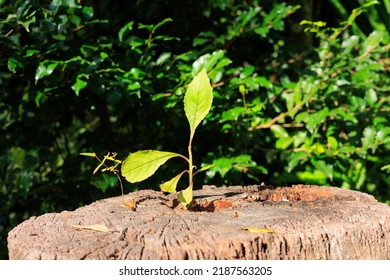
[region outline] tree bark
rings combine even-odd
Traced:
[[[317,260],[332,259],[390,259],[390,207],[377,201],[370,195],[354,191],[331,187],[295,185],[291,187],[274,187],[253,185],[225,187],[204,186],[202,190],[194,190],[194,202],[188,211],[176,202],[176,195],[149,190],[144,190],[117,197],[104,199],[72,211],[45,214],[38,217],[33,217],[14,228],[8,236],[9,259],[98,259],[102,260],[115,259],[258,259],[276,260],[283,259]]]

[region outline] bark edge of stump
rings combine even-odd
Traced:
[[[200,190],[194,190],[194,203],[189,211],[181,208],[176,202],[176,195],[150,190],[143,190],[122,196],[103,199],[71,211],[65,211],[58,213],[50,213],[28,219],[11,230],[8,235],[9,259],[68,259],[73,260],[92,259],[96,260],[127,259],[139,260],[148,259],[156,260],[171,259],[208,259],[287,260],[390,259],[390,207],[375,200],[373,196],[364,193],[332,187],[301,185],[294,185],[290,187],[275,187],[259,185],[221,187],[205,186]]]

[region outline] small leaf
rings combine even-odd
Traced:
[[[23,148],[19,147],[11,147],[10,152],[10,158],[12,163],[19,168],[24,168],[26,156],[26,152]]]
[[[343,53],[348,54],[349,54],[354,47],[359,43],[359,36],[355,35],[351,35],[353,36],[348,36],[342,43],[341,48],[343,49]]]
[[[98,224],[91,225],[87,225],[83,226],[84,225],[80,225],[68,224],[72,227],[76,229],[88,229],[103,232],[110,232],[110,230],[107,226]]]
[[[217,50],[210,54],[210,53],[205,54],[200,57],[193,63],[193,67],[192,74],[194,75],[200,73],[200,71],[203,67],[206,71],[211,71],[215,67],[218,62],[219,61],[224,58],[224,51],[222,50]],[[227,61],[231,62],[230,60]]]
[[[332,136],[329,136],[327,140],[328,140],[328,144],[331,149],[336,150],[338,147],[338,142],[336,138]]]
[[[245,230],[246,230],[253,233],[275,233],[275,231],[265,228],[251,227],[244,227],[240,229]]]
[[[14,57],[10,57],[8,61],[8,68],[10,72],[15,73],[20,69],[23,67],[23,63],[16,58]]]
[[[131,21],[126,24],[119,30],[118,35],[119,42],[123,42],[123,39],[125,35],[126,34],[133,29],[134,22],[132,21]]]
[[[275,137],[280,138],[287,138],[289,135],[287,131],[280,125],[275,124],[270,127],[270,128],[273,133],[274,133]]]
[[[80,155],[85,156],[92,157],[96,157],[96,155],[93,151],[92,153],[87,152],[83,152],[85,153],[80,153]]]
[[[185,173],[183,172],[182,172],[170,180],[160,185],[160,188],[163,192],[176,193],[176,189],[178,182],[183,174]]]
[[[191,83],[189,85],[186,93],[184,99],[184,110],[190,126],[191,139],[192,139],[196,128],[208,113],[211,107],[213,96],[211,84],[206,72],[206,69],[203,69],[199,74],[195,76]]]
[[[76,96],[80,96],[79,95],[80,90],[81,90],[87,86],[88,82],[82,79],[85,78],[85,75],[81,74],[79,75],[78,75],[75,82],[71,87],[74,92],[75,92]]]
[[[193,197],[192,186],[189,186],[188,188],[180,192],[178,196],[178,201],[184,205],[186,205],[190,203],[192,201]]]
[[[306,162],[309,158],[309,156],[306,152],[302,151],[297,151],[299,152],[293,152],[290,157],[287,168],[286,169],[288,173],[292,172],[298,164],[302,164]]]
[[[153,150],[143,150],[131,154],[123,161],[121,170],[124,177],[131,183],[139,182],[144,180],[154,174],[159,167],[171,158],[176,157],[182,157],[181,155],[176,153]]]
[[[35,84],[37,84],[38,80],[44,77],[51,75],[52,73],[58,65],[58,63],[51,63],[47,65],[44,65],[47,63],[43,62],[38,67],[36,71],[35,78]]]
[[[211,164],[206,166],[205,166],[195,172],[195,174],[198,173],[205,171],[213,167],[214,165],[215,164]]]
[[[317,170],[323,172],[332,182],[333,178],[333,165],[331,164],[326,164],[326,162],[322,160],[314,160],[314,158],[311,159],[313,165]]]
[[[275,148],[282,150],[284,150],[286,149],[293,143],[294,139],[290,137],[286,137],[284,138],[280,138],[276,140],[275,144]]]
[[[160,22],[153,26],[152,32],[153,31],[155,31],[156,30],[163,25],[169,22],[170,22],[174,21],[170,18],[166,18],[164,19]]]

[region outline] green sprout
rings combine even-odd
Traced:
[[[98,171],[100,167],[105,166],[102,171],[112,171],[119,179],[117,167],[121,163],[121,172],[123,177],[131,183],[141,182],[154,174],[158,169],[162,165],[171,158],[178,157],[183,158],[188,164],[188,168],[169,180],[160,185],[160,189],[165,192],[176,193],[176,188],[181,176],[187,173],[189,178],[188,187],[180,192],[178,196],[178,201],[184,205],[188,205],[193,200],[193,177],[199,173],[208,170],[212,165],[205,166],[199,169],[193,164],[192,143],[196,129],[210,111],[213,98],[212,88],[206,71],[204,68],[200,73],[196,75],[188,86],[184,99],[184,110],[189,123],[190,133],[188,148],[188,156],[172,152],[153,150],[143,150],[132,153],[122,162],[118,160],[113,156],[109,154],[100,162],[99,166],[95,169],[94,174]],[[106,160],[112,161],[114,165],[108,167],[104,165]],[[82,153],[82,155],[96,157],[95,153]]]

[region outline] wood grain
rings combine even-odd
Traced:
[[[98,259],[102,260],[117,259],[230,259],[266,259],[270,260],[289,259],[305,260],[342,259],[390,259],[390,207],[377,201],[371,196],[363,193],[331,187],[297,185],[289,187],[254,186],[205,187],[201,190],[194,191],[195,200],[190,210],[183,209],[175,200],[176,195],[168,195],[152,190],[144,190],[123,196],[104,199],[72,211],[45,214],[38,217],[33,217],[14,228],[8,236],[9,259]],[[249,232],[246,228],[263,228],[272,232]],[[126,207],[123,203],[130,203],[132,207]],[[107,230],[93,230],[102,228]]]

